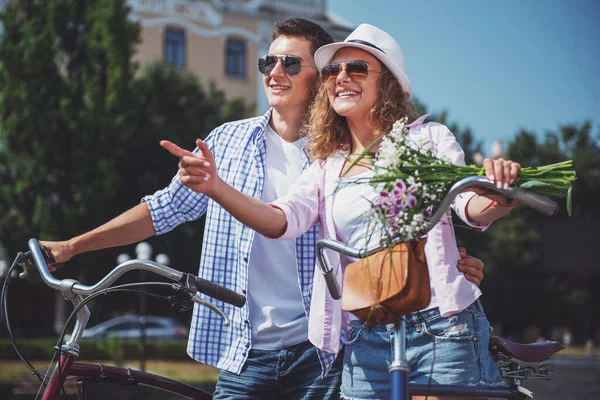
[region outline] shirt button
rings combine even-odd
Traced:
[[[246,257],[245,256],[243,260],[245,261],[243,262],[248,262],[248,258]]]

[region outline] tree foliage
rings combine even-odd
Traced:
[[[190,149],[196,138],[204,138],[213,129],[228,120],[248,117],[254,107],[242,100],[230,101],[211,83],[206,90],[192,73],[171,69],[161,64],[150,65],[137,74],[132,58],[140,39],[140,26],[128,18],[130,10],[124,0],[97,0],[91,1],[50,0],[17,2],[5,8],[1,17],[4,25],[4,37],[0,47],[0,123],[2,130],[0,157],[0,240],[10,256],[25,248],[30,237],[48,240],[63,240],[80,234],[98,226],[138,203],[142,197],[166,186],[177,171],[177,160],[158,145],[160,139],[168,139]],[[172,233],[151,240],[156,252],[167,253],[180,269],[197,271],[201,240],[202,223],[188,224]],[[76,269],[88,283],[114,265],[118,252],[135,253],[131,247],[76,256],[68,265],[94,267]],[[73,276],[73,268],[66,275]]]
[[[100,221],[119,195],[120,176],[117,169],[115,149],[120,149],[122,135],[131,135],[134,128],[130,107],[133,102],[131,83],[134,71],[131,59],[139,38],[139,27],[126,19],[128,10],[123,1],[74,2],[66,0],[56,0],[47,2],[25,1],[6,7],[3,14],[4,36],[0,49],[0,105],[4,164],[0,208],[0,239],[11,254],[24,246],[28,237],[36,236],[51,239],[65,238]]]

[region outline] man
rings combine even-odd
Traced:
[[[214,399],[269,398],[339,398],[341,357],[335,360],[331,354],[318,351],[307,341],[310,294],[315,262],[316,228],[294,241],[272,241],[254,233],[205,196],[186,189],[176,175],[168,187],[144,198],[142,203],[97,229],[65,242],[41,242],[51,249],[57,263],[64,262],[82,252],[137,242],[155,234],[166,233],[182,223],[195,220],[207,214],[199,276],[247,295],[247,305],[241,310],[219,303],[233,323],[229,328],[224,327],[220,319],[203,306],[194,308],[187,351],[194,360],[221,368]],[[269,55],[259,60],[259,69],[264,75],[264,87],[271,109],[263,116],[225,124],[213,130],[205,141],[215,158],[221,177],[237,189],[265,201],[272,201],[284,194],[309,162],[303,150],[305,140],[300,138],[303,120],[312,99],[318,73],[312,57],[317,48],[332,42],[332,38],[319,26],[307,20],[295,18],[276,23]],[[466,257],[465,269],[471,278],[480,281],[482,264],[479,260]],[[321,377],[322,370],[330,372]]]

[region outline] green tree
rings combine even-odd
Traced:
[[[193,146],[195,138],[204,138],[213,129],[228,120],[249,117],[254,106],[238,99],[230,101],[212,83],[206,91],[193,74],[171,69],[159,64],[149,66],[136,75],[132,58],[139,40],[140,26],[128,19],[130,11],[124,0],[101,0],[91,1],[49,0],[44,2],[22,1],[6,7],[0,17],[4,27],[4,37],[0,45],[0,124],[2,128],[0,156],[0,242],[6,247],[9,257],[26,248],[27,240],[32,237],[49,240],[63,240],[90,230],[138,203],[142,197],[166,186],[177,171],[177,160],[159,146],[160,139],[167,139],[189,148]],[[200,254],[202,222],[183,226],[172,233],[151,239],[155,251],[169,254],[174,267],[196,273]],[[118,252],[134,253],[133,246],[77,256],[69,265],[81,267],[57,272],[91,283],[113,266]],[[132,298],[118,299],[98,306],[111,311],[130,302]]]
[[[544,243],[556,229],[547,229],[559,221],[565,221],[570,224],[577,224],[578,220],[598,216],[600,208],[595,200],[600,196],[598,176],[600,169],[600,149],[598,141],[591,136],[591,124],[587,122],[580,125],[566,125],[541,137],[531,132],[520,131],[509,144],[507,157],[526,166],[540,166],[573,158],[578,178],[573,187],[573,217],[568,217],[565,199],[555,199],[559,205],[559,215],[549,217],[525,207],[517,207],[507,216],[495,222],[487,232],[482,233],[471,230],[458,231],[460,242],[486,263],[485,278],[482,287],[485,294],[483,301],[490,320],[504,326],[507,334],[520,335],[525,325],[539,326],[544,334],[549,335],[553,327],[562,324],[576,328],[583,319],[587,320],[586,311],[590,309],[592,293],[577,278],[582,274],[576,270],[586,266],[573,265],[561,270],[548,270],[548,264],[552,261],[544,258]],[[597,275],[587,275],[589,279],[598,279]],[[594,263],[593,259],[581,263]],[[578,251],[564,248],[564,251]]]
[[[45,2],[29,1],[16,2],[4,9],[1,18],[4,29],[4,37],[0,46],[0,117],[2,128],[3,159],[2,188],[0,194],[0,240],[11,254],[25,246],[27,238],[34,236],[55,239],[68,237],[101,221],[119,194],[120,176],[116,168],[115,153],[123,135],[128,135],[134,128],[130,107],[133,97],[131,82],[134,70],[131,59],[139,39],[139,26],[127,19],[129,10],[124,1],[107,0],[74,2],[67,0],[54,0]]]
[[[136,100],[136,128],[132,137],[127,139],[127,156],[120,158],[118,162],[118,170],[126,172],[123,176],[123,188],[119,208],[127,209],[140,200],[141,196],[152,193],[165,187],[171,180],[177,171],[177,159],[158,145],[160,140],[167,139],[191,150],[195,145],[195,138],[204,139],[213,129],[228,121],[246,118],[252,115],[254,106],[240,99],[227,100],[223,92],[217,89],[211,82],[205,90],[193,73],[170,68],[159,62],[146,66],[132,84]],[[203,221],[195,223],[185,224],[168,234],[154,237],[149,241],[157,251],[169,254],[173,264],[176,268],[196,273],[200,254],[203,226]]]

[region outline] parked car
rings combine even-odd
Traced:
[[[82,335],[82,339],[103,339],[108,337],[113,334],[120,340],[138,340],[141,336],[141,331],[143,318],[145,318],[145,334],[148,339],[188,339],[188,329],[178,321],[172,318],[155,316],[149,316],[143,317],[139,315],[125,315],[111,319],[89,328],[85,329]]]

